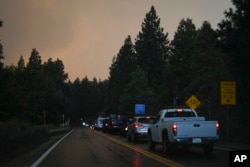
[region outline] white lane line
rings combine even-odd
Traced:
[[[43,152],[42,156],[37,159],[30,167],[37,167],[48,155],[58,144],[70,134],[75,130],[73,128],[71,131],[64,136],[51,147],[44,153]]]
[[[216,146],[213,148],[220,150],[228,151],[232,151],[234,149],[225,148]]]

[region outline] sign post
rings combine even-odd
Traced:
[[[223,105],[227,105],[226,114],[227,112],[227,141],[229,141],[229,124],[230,126],[229,121],[229,105],[236,105],[236,83],[233,81],[221,81],[220,85],[221,95],[221,104]]]

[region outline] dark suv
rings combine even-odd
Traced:
[[[116,134],[120,133],[121,129],[127,121],[128,117],[123,115],[110,115],[109,120],[107,122],[107,132],[112,134],[116,133]]]

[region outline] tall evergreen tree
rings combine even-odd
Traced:
[[[120,98],[120,110],[124,113],[122,114],[134,115],[134,108],[135,104],[145,104],[146,110],[146,114],[151,115],[157,114],[155,113],[154,112],[154,107],[155,95],[151,88],[149,87],[148,82],[149,84],[148,79],[146,73],[142,69],[138,68],[137,69],[137,70],[131,74],[132,77],[130,81],[127,85],[124,92]]]
[[[237,93],[236,92],[237,97],[236,101],[238,114],[241,116],[240,123],[241,127],[249,127],[250,113],[247,111],[250,107],[250,103],[245,99],[249,99],[250,85],[249,75],[250,71],[250,54],[249,56],[250,50],[250,30],[249,32],[250,26],[250,4],[249,0],[231,0],[235,8],[233,9],[231,8],[227,11],[225,11],[225,19],[220,22],[218,31],[220,43],[224,52],[227,54],[227,58],[230,62],[229,66],[232,73],[234,77],[231,79],[236,81]],[[247,133],[248,141],[250,138],[250,133]]]
[[[29,104],[27,100],[27,87],[26,68],[24,59],[22,55],[21,55],[19,60],[17,64],[16,79],[17,84],[16,86],[18,91],[16,93],[18,97],[19,103],[19,108],[20,118],[25,119],[29,118],[28,117],[28,113],[27,112],[28,108],[27,107]]]
[[[4,108],[3,110],[2,106],[4,106],[3,99],[4,101],[4,92],[3,94],[5,87],[4,83],[3,85],[4,80],[3,71],[3,63],[1,62],[4,57],[3,56],[3,48],[1,43],[1,39],[0,42],[0,117],[3,117]],[[0,19],[0,29],[2,26],[2,22]]]
[[[64,65],[62,61],[58,59],[55,61],[51,60],[53,59],[52,58],[48,59],[48,61],[44,63],[43,68],[44,73],[49,79],[54,81],[58,89],[62,88],[63,85],[68,77],[68,75],[69,74],[65,73],[64,69]]]
[[[1,43],[1,39],[0,41],[0,71],[2,69],[4,64],[3,63],[2,61],[1,63],[2,59],[4,59],[3,52],[3,47]],[[2,27],[2,23],[3,23],[0,19],[0,29]]]
[[[16,94],[17,90],[16,79],[15,77],[16,67],[12,65],[11,66],[7,66],[2,69],[1,68],[0,85],[0,122],[7,122],[16,118],[17,118],[18,114],[18,100]]]
[[[135,47],[137,55],[137,63],[140,68],[144,71],[146,72],[147,77],[149,81],[149,86],[152,88],[156,88],[155,92],[160,92],[162,83],[163,83],[163,73],[165,69],[166,65],[166,61],[168,57],[169,47],[168,33],[164,34],[163,30],[164,29],[160,27],[160,19],[157,15],[154,6],[152,6],[150,10],[146,15],[144,21],[141,26],[142,29],[137,36],[135,44]]]
[[[45,102],[45,86],[46,86],[44,78],[41,57],[36,49],[33,49],[26,68],[25,77],[26,77],[25,90],[27,93],[27,101],[29,105],[28,111],[29,111],[32,124],[39,124],[43,122],[43,114]]]
[[[21,54],[19,61],[18,62],[18,66],[17,66],[19,70],[24,70],[25,66],[25,62],[23,57]]]
[[[250,71],[249,65],[250,67],[250,58],[249,54],[250,48],[250,34],[249,30],[250,26],[250,12],[249,14],[250,6],[250,2],[247,0],[232,0],[233,5],[235,6],[235,11],[231,8],[227,11],[225,11],[225,18],[219,25],[219,30],[218,30],[220,42],[221,42],[223,50],[228,56],[228,58],[232,60],[230,66],[231,71],[235,76],[238,80],[240,85],[243,84],[241,88],[250,88],[248,76]],[[241,92],[247,92],[246,90]]]
[[[213,116],[218,115],[220,101],[219,86],[221,79],[225,79],[229,77],[228,71],[224,61],[224,54],[219,50],[218,45],[217,35],[216,31],[212,29],[211,25],[208,21],[204,21],[200,29],[197,30],[197,34],[195,44],[195,52],[190,58],[188,62],[190,67],[191,79],[190,85],[186,89],[189,95],[195,94],[199,99],[202,103],[199,108],[207,118],[211,118]]]
[[[68,115],[68,106],[66,102],[66,84],[65,82],[67,78],[67,73],[64,72],[64,66],[62,61],[58,59],[55,61],[52,60],[52,58],[49,58],[48,61],[43,64],[43,71],[44,79],[46,83],[46,85],[44,85],[45,93],[45,101],[44,110],[46,110],[48,117],[50,117],[51,121],[59,123],[61,120],[61,116],[64,115],[65,119]]]
[[[116,57],[113,60],[112,64],[110,68],[110,74],[109,81],[111,92],[112,104],[112,108],[116,108],[117,109],[119,103],[119,99],[120,97],[124,92],[124,90],[126,86],[131,79],[131,76],[130,76],[133,71],[135,71],[136,66],[135,61],[135,52],[133,44],[129,35],[125,40],[124,43]]]
[[[173,97],[171,98],[176,99],[177,99],[178,105],[183,105],[185,101],[188,96],[190,96],[185,93],[185,88],[190,84],[191,78],[190,62],[189,61],[191,56],[195,53],[195,48],[196,28],[191,19],[187,18],[186,20],[184,19],[181,20],[173,39],[171,42],[171,48],[172,54],[169,60],[167,70],[168,75],[166,79],[167,81],[172,83],[172,93],[170,93]]]

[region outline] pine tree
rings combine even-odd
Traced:
[[[249,27],[250,29],[250,12],[249,14],[250,6],[250,2],[247,0],[232,0],[233,5],[235,6],[235,10],[231,9],[230,7],[229,11],[225,11],[225,16],[226,18],[220,23],[219,24],[219,29],[218,31],[222,46],[223,45],[224,50],[232,60],[232,64],[231,68],[235,75],[244,75],[245,78],[249,73],[250,71],[249,69],[250,61],[249,51],[250,49],[249,45],[250,37]]]
[[[231,80],[236,81],[236,88],[237,94],[236,101],[239,114],[237,114],[241,116],[240,123],[241,127],[249,127],[250,114],[248,111],[250,105],[247,99],[249,99],[250,86],[250,82],[249,78],[250,70],[250,36],[250,2],[249,0],[231,0],[235,8],[233,9],[231,8],[227,11],[225,11],[225,19],[220,22],[218,31],[220,43],[224,53],[227,55],[227,60],[230,60],[229,68],[233,76]],[[249,140],[250,138],[250,133],[246,134]],[[247,129],[245,131],[249,132]]]
[[[112,64],[110,68],[110,74],[109,81],[110,87],[112,94],[112,99],[113,105],[112,103],[113,108],[117,108],[119,103],[119,98],[124,91],[125,88],[128,83],[131,79],[131,73],[135,70],[136,66],[135,61],[135,52],[133,44],[129,35],[125,40],[124,43],[116,57],[113,60]]]
[[[41,57],[36,49],[33,49],[26,68],[25,73],[26,81],[25,85],[25,89],[27,96],[28,110],[30,114],[30,121],[34,124],[39,124],[43,122],[43,114],[45,102],[45,86],[46,86],[44,77],[43,72]]]
[[[154,93],[148,84],[148,79],[145,72],[139,68],[136,71],[131,74],[131,78],[132,77],[130,81],[127,85],[124,91],[124,92],[119,99],[120,101],[120,110],[124,113],[129,115],[133,115],[134,113],[134,108],[135,104],[145,104],[146,108],[146,114],[150,115],[154,115],[156,113],[152,113],[155,111],[154,105],[155,97]]]
[[[186,89],[187,95],[195,94],[199,99],[202,103],[199,108],[207,118],[211,118],[212,116],[217,115],[218,107],[220,101],[220,97],[218,92],[220,92],[219,87],[220,82],[224,77],[224,79],[229,77],[228,69],[224,61],[224,55],[219,49],[217,45],[218,44],[217,35],[216,31],[212,29],[211,25],[208,21],[204,21],[200,29],[198,28],[195,43],[195,52],[190,58],[188,62],[190,66],[191,76],[191,81],[189,85]]]
[[[23,57],[21,54],[19,61],[18,60],[18,64],[17,68],[22,71],[23,70],[25,69],[25,62]]]
[[[191,95],[188,95],[184,93],[187,86],[188,85],[190,84],[191,80],[191,76],[192,72],[190,68],[190,61],[189,63],[190,58],[195,52],[195,47],[196,29],[194,24],[193,24],[191,19],[187,18],[186,20],[184,19],[181,20],[173,39],[171,42],[171,47],[172,55],[169,59],[167,70],[168,75],[166,79],[170,81],[171,82],[172,88],[172,93],[170,93],[173,97],[171,98],[176,99],[178,98],[178,105],[184,105],[186,98]]]
[[[144,21],[141,26],[142,29],[137,36],[135,44],[136,54],[137,52],[137,58],[136,56],[138,66],[144,71],[146,72],[146,75],[149,81],[149,86],[152,88],[156,88],[155,92],[160,92],[160,86],[162,85],[163,81],[163,74],[166,66],[166,62],[168,57],[169,47],[168,33],[164,34],[163,30],[164,29],[160,27],[160,20],[157,15],[154,6],[152,6],[150,10],[146,15]]]
[[[0,71],[2,69],[4,64],[1,62],[2,59],[4,59],[3,52],[3,47],[1,43],[0,42]],[[0,20],[0,27],[2,27],[3,22]],[[0,41],[1,42],[1,39]]]

